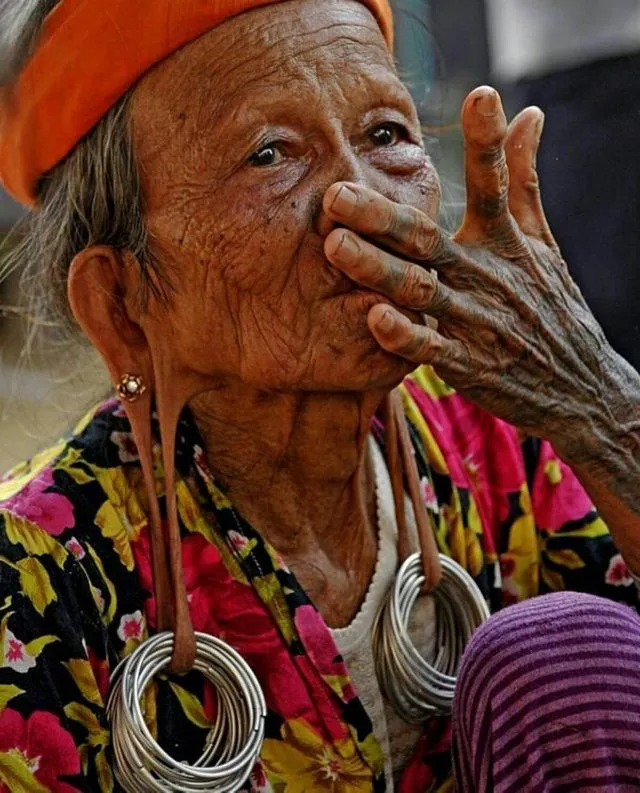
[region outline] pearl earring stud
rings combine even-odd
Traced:
[[[129,373],[125,373],[121,378],[117,388],[118,395],[121,399],[130,403],[135,402],[146,390],[146,386],[141,376]]]

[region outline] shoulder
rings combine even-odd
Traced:
[[[11,599],[20,610],[34,611],[42,617],[46,611],[52,618],[62,607],[66,613],[92,612],[97,629],[112,622],[122,602],[121,592],[130,591],[137,601],[133,559],[128,531],[131,512],[138,515],[137,525],[143,525],[143,514],[137,500],[135,485],[140,479],[135,446],[125,414],[116,402],[108,402],[95,409],[82,420],[69,437],[11,471],[0,483],[0,609],[4,600]]]
[[[30,460],[20,464],[0,478],[0,512],[7,521],[25,521],[52,537],[66,539],[68,531],[77,527],[76,514],[91,501],[102,500],[106,494],[100,484],[105,472],[118,470],[125,464],[138,461],[128,422],[124,413],[116,402],[107,402],[94,409],[81,420],[70,436],[36,455]]]

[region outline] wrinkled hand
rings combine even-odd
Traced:
[[[465,144],[467,201],[463,224],[452,239],[420,210],[394,203],[362,185],[339,183],[327,190],[323,208],[341,227],[326,236],[325,252],[330,262],[359,284],[384,294],[394,306],[382,303],[369,310],[369,328],[383,349],[417,363],[430,363],[445,381],[493,413],[528,431],[548,437],[559,445],[568,445],[589,420],[584,413],[601,408],[599,399],[610,349],[601,330],[571,277],[548,227],[540,199],[535,161],[544,118],[537,107],[523,110],[508,127],[497,92],[485,87],[474,90],[464,103],[462,122]],[[421,323],[424,313],[433,320]]]

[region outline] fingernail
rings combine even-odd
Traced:
[[[356,239],[352,235],[347,232],[343,232],[336,247],[335,247],[332,254],[338,258],[350,258],[359,253],[359,246]]]
[[[358,196],[354,191],[345,185],[342,185],[338,191],[331,205],[331,210],[337,214],[344,216],[350,216],[355,209],[358,203]]]
[[[383,314],[382,316],[376,324],[377,328],[384,333],[388,333],[391,332],[395,324],[395,319],[391,313],[391,312],[387,310]]]
[[[475,107],[477,112],[481,117],[488,118],[496,115],[499,107],[498,102],[498,93],[492,90],[483,94],[476,99]]]

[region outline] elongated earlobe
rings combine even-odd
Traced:
[[[155,484],[153,457],[153,446],[151,417],[153,405],[153,391],[148,388],[139,400],[125,407],[138,450],[150,512],[150,531],[154,594],[156,606],[156,623],[158,631],[172,630],[175,623],[174,592],[167,551],[167,541],[163,527]],[[167,494],[170,492],[167,484]]]
[[[163,373],[158,378],[158,387],[156,397],[156,405],[159,419],[166,489],[166,502],[168,525],[168,534],[167,543],[169,567],[173,592],[174,620],[174,643],[171,670],[176,673],[188,671],[194,664],[196,652],[196,641],[189,611],[184,573],[176,494],[175,459],[176,431],[180,415],[191,394],[176,387],[169,372]]]
[[[425,578],[423,589],[424,594],[431,592],[438,586],[442,578],[442,569],[437,544],[425,504],[420,492],[419,477],[414,454],[406,422],[401,393],[396,389],[387,395],[383,404],[383,418],[385,425],[385,446],[389,471],[391,480],[398,534],[398,554],[402,563],[411,553],[404,507],[404,484],[406,483],[412,505],[418,536],[418,541]]]
[[[121,397],[138,450],[149,505],[154,595],[156,604],[156,622],[158,631],[173,629],[175,622],[174,593],[158,499],[155,486],[151,422],[156,380],[150,349],[143,331],[127,314],[124,305],[123,287],[120,278],[122,271],[122,260],[111,248],[102,246],[87,249],[76,256],[70,268],[68,293],[72,311],[78,323],[100,354],[108,370],[115,389]]]

